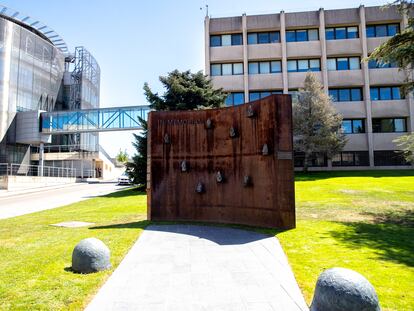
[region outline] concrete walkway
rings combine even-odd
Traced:
[[[249,310],[268,311],[309,310],[295,280],[285,255],[277,239],[269,236],[249,231],[220,227],[188,225],[152,225],[146,229],[121,263],[85,310],[114,310],[165,311],[232,310],[236,311]]]

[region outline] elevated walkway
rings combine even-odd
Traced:
[[[43,134],[67,134],[93,132],[120,131],[121,130],[140,130],[142,127],[139,121],[140,118],[147,120],[147,115],[150,110],[149,106],[131,106],[127,107],[117,107],[64,111],[44,112],[40,113],[40,132]]]

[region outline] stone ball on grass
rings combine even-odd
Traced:
[[[343,268],[332,268],[321,273],[317,281],[316,287],[310,311],[380,311],[380,307],[377,295],[374,288],[367,279],[360,274],[352,270]]]
[[[111,267],[110,260],[110,250],[103,242],[98,239],[94,238],[87,238],[80,241],[75,247],[72,254],[72,270],[78,273],[91,273],[100,271],[108,269]]]

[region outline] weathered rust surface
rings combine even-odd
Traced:
[[[212,110],[161,112],[150,112],[148,122],[149,129],[148,140],[148,218],[152,220],[185,220],[243,224],[255,226],[285,228],[293,228],[295,224],[294,183],[292,148],[292,112],[290,95],[274,95],[264,99],[238,106]],[[251,107],[254,113],[251,117]]]

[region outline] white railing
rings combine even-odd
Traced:
[[[57,167],[45,166],[43,168],[43,175],[42,170],[39,165],[32,165],[8,163],[0,163],[0,177],[5,175],[10,176],[32,176],[55,177],[77,177],[76,173],[76,169],[68,168]],[[94,177],[94,172],[86,172],[87,177],[90,173]]]

